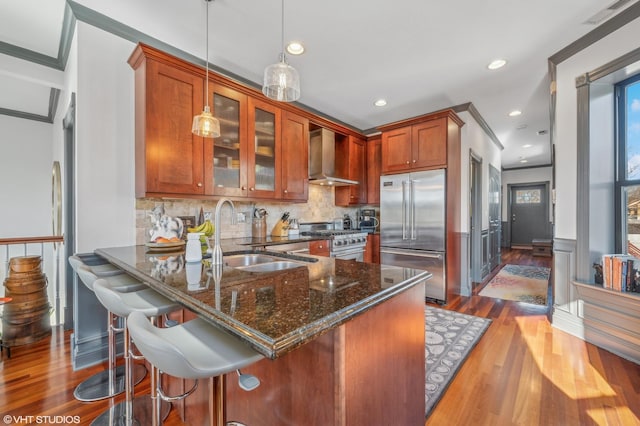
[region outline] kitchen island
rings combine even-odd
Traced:
[[[280,271],[258,272],[232,267],[210,268],[201,263],[186,264],[181,253],[152,253],[144,246],[97,249],[96,253],[185,307],[184,319],[197,315],[237,336],[267,358],[245,369],[260,378],[262,385],[253,392],[239,390],[233,373],[226,382],[226,418],[250,425],[297,425],[424,424],[425,353],[424,348],[424,285],[430,274],[426,271],[327,258],[274,254],[294,263],[294,267]],[[215,390],[210,381],[210,386],[201,386],[200,392],[177,407],[188,424],[208,424],[215,418],[212,396]],[[174,379],[168,386],[178,392],[190,385]],[[225,249],[225,258],[231,258],[229,251]]]

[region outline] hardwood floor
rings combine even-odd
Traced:
[[[491,276],[475,288],[471,297],[458,297],[443,308],[493,319],[492,324],[470,355],[425,424],[433,425],[640,425],[640,366],[552,327],[549,321],[549,308],[478,296],[478,291],[490,280]],[[552,258],[531,256],[529,250],[505,250],[502,259],[503,263],[552,267]]]
[[[494,321],[460,370],[424,425],[640,425],[640,366],[551,327],[547,308],[478,296],[482,283],[474,289],[473,297],[457,297],[443,308],[490,318]],[[55,416],[78,416],[67,419],[67,424],[87,424],[109,405],[109,401],[86,403],[76,401],[73,396],[75,385],[103,367],[99,366],[73,372],[70,365],[69,333],[56,329],[50,338],[31,345],[12,348],[10,360],[4,351],[0,369],[0,416],[14,416],[12,424],[62,424]],[[527,250],[503,251],[503,263],[551,266],[551,258],[532,257]],[[176,411],[172,410],[165,425],[183,425]],[[135,388],[139,394],[148,391],[148,378]],[[50,416],[50,423],[46,418],[37,416]]]

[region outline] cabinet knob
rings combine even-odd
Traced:
[[[416,163],[416,162],[415,158],[412,162],[415,163]]]
[[[286,189],[283,191],[286,195],[288,192],[288,190]]]
[[[246,190],[246,187],[245,186],[241,186],[241,190],[244,190],[242,191]]]
[[[410,161],[407,160],[406,163],[407,165],[410,164]]]
[[[197,185],[197,187],[201,187],[204,185],[200,182],[198,182]]]
[[[248,190],[253,191],[256,189],[253,187],[252,187]]]

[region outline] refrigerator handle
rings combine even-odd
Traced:
[[[414,181],[410,179],[409,181],[410,201],[409,200],[410,210],[409,214],[410,218],[410,236],[411,240],[416,240],[417,236],[416,235],[415,202],[415,192]]]
[[[406,240],[407,239],[406,224],[407,226],[406,215],[407,206],[406,193],[406,183],[407,183],[404,179],[402,182],[402,240]]]

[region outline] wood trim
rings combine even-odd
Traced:
[[[441,118],[448,118],[452,120],[460,127],[461,127],[465,124],[455,112],[454,110],[449,108],[449,109],[442,110],[398,121],[380,126],[376,127],[378,131],[384,132],[398,128],[404,127],[416,124]]]
[[[42,236],[40,237],[18,237],[6,238],[0,239],[0,245],[28,244],[33,243],[46,243],[50,242],[53,243],[60,243],[64,242],[64,236]]]

